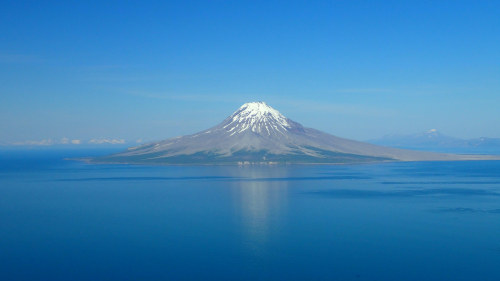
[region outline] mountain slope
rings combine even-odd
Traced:
[[[300,124],[287,118],[275,109],[263,102],[246,103],[219,125],[192,135],[173,138],[162,141],[131,148],[126,151],[113,155],[91,159],[91,162],[173,164],[222,164],[255,163],[357,163],[388,161],[459,160],[479,159],[478,156],[464,156],[413,151],[385,147],[341,138],[313,129],[304,127]]]

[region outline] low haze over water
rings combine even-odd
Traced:
[[[76,151],[39,150],[35,151],[0,151],[0,276],[5,280],[323,280],[500,280],[500,161],[386,163],[365,165],[220,166],[161,166],[93,165],[62,159],[106,153],[102,151]]]

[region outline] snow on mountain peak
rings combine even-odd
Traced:
[[[270,135],[274,132],[284,133],[292,127],[288,119],[284,116],[281,113],[264,102],[258,101],[260,102],[251,102],[243,104],[239,109],[230,116],[228,122],[222,127],[232,134],[239,133],[249,130],[258,133],[262,133]]]
[[[283,119],[286,123],[286,118],[280,112],[268,105],[264,102],[252,102],[243,104],[236,113],[241,116],[245,118],[249,118],[260,119],[265,118],[271,116],[277,119]]]

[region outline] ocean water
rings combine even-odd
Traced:
[[[170,166],[92,165],[63,159],[101,153],[104,151],[0,151],[0,280],[288,280],[500,280],[500,161],[386,163],[382,164],[329,166],[321,165],[260,166]]]

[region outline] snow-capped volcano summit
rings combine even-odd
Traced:
[[[388,161],[456,160],[477,159],[478,156],[463,156],[412,151],[385,147],[341,138],[313,129],[304,127],[300,124],[289,119],[264,102],[252,102],[244,104],[231,115],[218,125],[195,134],[174,138],[130,148],[126,151],[113,155],[91,159],[92,162],[121,163],[184,164],[226,164],[249,163],[350,163]]]
[[[280,113],[280,112],[263,102],[250,102],[242,105],[241,107],[225,120],[223,121],[222,126],[228,132],[230,132],[230,136],[250,130],[255,133],[271,135],[276,133],[285,134],[290,130],[303,128],[301,125],[290,120]]]

